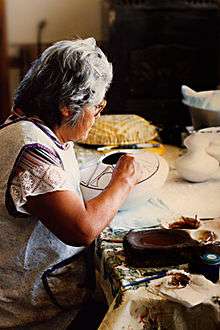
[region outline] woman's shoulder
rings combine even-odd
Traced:
[[[47,134],[34,123],[32,121],[24,120],[17,120],[19,121],[9,122],[2,126],[0,130],[0,135],[4,136],[4,139],[5,143],[13,143],[13,142],[17,144],[19,143],[24,145],[27,144],[39,143],[44,144],[51,146],[53,145]]]

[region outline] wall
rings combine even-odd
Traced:
[[[81,37],[94,36],[99,40],[101,40],[101,4],[102,0],[6,0],[6,14],[7,24],[8,40],[9,44],[28,43],[36,43],[37,28],[38,22],[44,19],[48,22],[43,32],[43,42],[53,41],[61,39],[67,39],[77,35]]]
[[[19,55],[20,44],[36,44],[37,40],[37,28],[40,21],[45,20],[47,23],[42,32],[42,37],[41,42],[46,43],[64,39],[72,39],[75,35],[83,38],[93,36],[98,40],[102,40],[103,29],[101,16],[102,10],[103,0],[5,0],[6,22],[8,46],[8,54],[15,57]],[[19,69],[11,67],[9,71],[10,99],[12,100],[14,92],[19,82]]]

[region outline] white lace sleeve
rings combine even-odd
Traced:
[[[48,156],[48,151],[43,150],[43,154],[41,149],[39,154],[39,148],[36,150],[26,150],[20,158],[18,164],[16,164],[16,169],[15,174],[11,182],[10,187],[10,194],[13,201],[15,207],[18,212],[25,213],[27,214],[27,211],[25,211],[24,206],[27,200],[27,196],[34,196],[54,191],[63,190],[69,190],[68,180],[65,172],[55,155],[50,153],[50,159]]]

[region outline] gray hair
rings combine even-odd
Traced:
[[[83,105],[98,105],[103,99],[109,87],[112,80],[112,65],[108,61],[105,55],[100,48],[96,46],[96,42],[94,38],[87,39],[80,39],[59,41],[45,50],[42,54],[33,64],[31,68],[27,73],[21,83],[16,92],[14,102],[14,107],[21,108],[27,116],[37,115],[51,127],[58,126],[61,124],[61,117],[60,108],[66,106],[72,113],[72,117],[69,123],[75,125],[82,112]]]

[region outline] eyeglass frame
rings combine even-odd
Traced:
[[[96,106],[95,107],[96,110],[98,110],[94,115],[95,118],[98,117],[99,114],[103,111],[107,104],[107,100],[103,99],[101,103]]]

